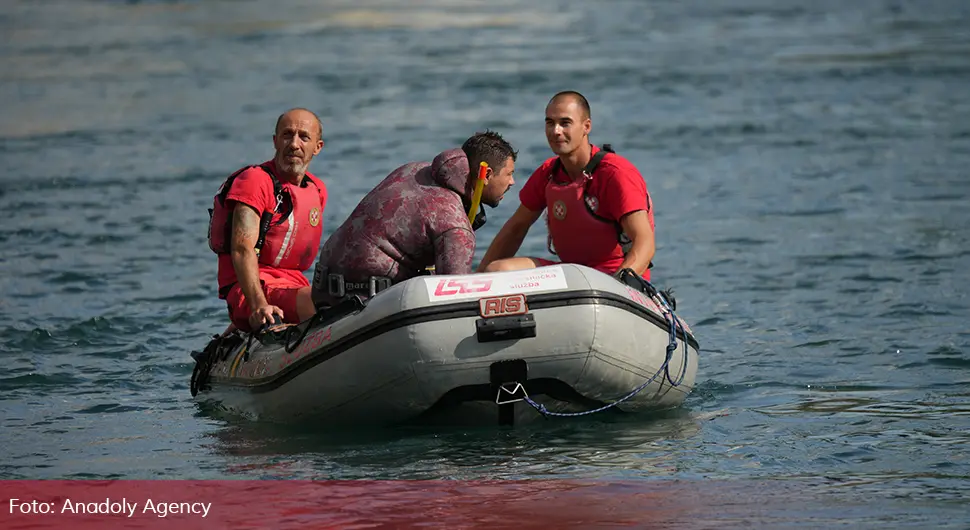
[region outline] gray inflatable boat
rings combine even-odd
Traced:
[[[583,265],[563,264],[529,270],[483,274],[422,276],[394,285],[365,302],[355,296],[301,324],[280,330],[215,338],[202,352],[192,352],[197,363],[190,383],[193,396],[261,421],[300,422],[311,420],[336,425],[375,426],[425,422],[458,425],[519,424],[547,417],[573,417],[598,412],[619,414],[680,406],[695,383],[699,346],[688,325],[675,315],[669,297],[632,273],[621,281]]]

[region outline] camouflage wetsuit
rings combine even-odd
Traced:
[[[436,274],[470,274],[475,250],[475,236],[466,211],[469,163],[461,148],[441,152],[431,163],[415,162],[399,167],[363,198],[351,215],[328,239],[321,250],[314,277],[313,298],[316,305],[332,305],[335,301],[329,294],[326,274],[342,274],[346,282],[367,282],[370,277],[385,277],[396,283],[420,275],[429,265],[434,265]]]

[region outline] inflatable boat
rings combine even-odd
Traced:
[[[460,425],[519,424],[545,418],[581,416],[596,412],[625,413],[678,407],[693,388],[698,364],[698,344],[689,326],[675,314],[673,298],[631,272],[619,279],[580,265],[562,264],[529,270],[482,274],[422,276],[391,286],[365,301],[353,296],[298,325],[272,331],[214,337],[205,350],[191,354],[196,362],[191,381],[192,396],[255,419],[285,422],[319,421],[334,425],[377,426],[428,422]]]

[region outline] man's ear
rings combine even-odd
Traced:
[[[493,174],[493,170],[491,166],[490,166],[486,168],[485,179],[486,184],[487,184]]]

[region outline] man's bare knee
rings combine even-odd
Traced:
[[[497,272],[521,270],[533,268],[536,268],[536,262],[530,258],[522,257],[518,257],[516,258],[509,258],[493,261],[485,268],[485,272]]]
[[[297,309],[299,320],[302,322],[313,316],[316,311],[312,298],[312,287],[302,287],[297,294]]]
[[[500,259],[502,260],[497,260],[490,263],[485,267],[485,272],[500,272],[508,270],[507,265],[508,259]]]

